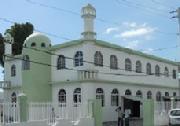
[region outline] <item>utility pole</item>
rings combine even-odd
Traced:
[[[170,14],[175,13],[177,14],[171,18],[177,18],[178,20],[178,25],[179,27],[177,35],[178,35],[178,36],[180,40],[180,7],[175,11],[171,11]],[[179,97],[180,95],[180,63],[179,61],[178,69],[178,73],[179,87]]]
[[[171,11],[170,14],[177,13],[174,17],[173,15],[172,18],[177,18],[178,20],[179,29],[177,35],[180,35],[180,7],[175,11]]]

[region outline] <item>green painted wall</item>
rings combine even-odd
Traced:
[[[143,103],[143,126],[154,126],[154,101],[152,100],[144,100]]]
[[[30,62],[30,70],[22,70],[22,89],[23,93],[25,93],[29,102],[44,102],[51,101],[51,95],[52,95],[51,91],[51,86],[49,83],[51,80],[51,66],[43,65],[35,63]],[[47,64],[51,64],[51,57],[50,55],[40,51],[36,51],[32,49],[26,48],[24,48],[22,54],[25,55],[29,55],[30,61],[33,61]]]
[[[97,100],[92,100],[93,107],[92,105],[93,109],[93,116],[95,120],[95,126],[102,126],[102,111],[101,100],[95,99]]]

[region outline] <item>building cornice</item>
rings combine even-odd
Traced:
[[[143,83],[136,83],[128,82],[118,81],[102,80],[78,80],[80,81],[76,80],[71,80],[73,81],[64,81],[50,82],[49,84],[53,85],[64,84],[69,85],[67,84],[82,83],[93,83],[91,84],[96,83],[111,84],[117,84],[125,86],[129,85],[127,86],[142,86],[150,88],[164,88],[173,89],[177,89],[179,88],[177,84],[177,87],[167,86],[155,84],[147,83],[149,84],[145,83],[147,84]]]

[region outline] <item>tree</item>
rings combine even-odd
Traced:
[[[12,53],[13,55],[17,55],[22,53],[23,44],[26,38],[27,37],[31,34],[33,33],[33,29],[34,29],[32,24],[28,22],[27,21],[24,25],[24,23],[20,24],[16,23],[12,26],[11,27],[11,28],[6,30],[5,33],[10,33],[14,39],[14,43],[12,45]],[[0,48],[0,63],[3,67],[4,64],[3,60],[4,48]],[[3,41],[2,39],[2,43],[5,43]],[[1,41],[0,44],[1,45]],[[2,44],[3,45],[5,44]]]

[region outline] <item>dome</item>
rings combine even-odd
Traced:
[[[51,43],[50,39],[48,37],[41,33],[35,32],[36,33],[32,33],[32,34],[28,36],[24,42],[24,46],[29,47],[36,47],[40,48],[49,47]]]

